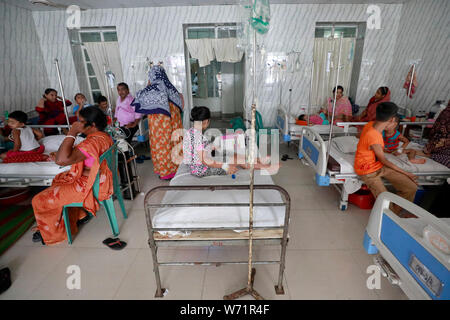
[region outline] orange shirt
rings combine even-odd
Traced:
[[[372,121],[367,124],[363,128],[359,142],[357,146],[357,150],[355,156],[354,167],[356,174],[361,175],[366,175],[377,171],[383,167],[383,164],[379,161],[377,159],[374,152],[370,147],[373,145],[378,144],[384,149],[384,141],[381,133],[375,129],[373,127],[374,122]]]

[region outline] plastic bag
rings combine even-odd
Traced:
[[[270,13],[270,9],[269,0],[255,0],[252,10],[252,15],[250,19],[251,26],[255,29],[258,33],[263,34],[267,33],[269,29]]]

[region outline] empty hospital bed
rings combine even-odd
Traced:
[[[250,175],[248,170],[239,171],[234,180],[230,175],[222,176],[212,176],[200,178],[191,175],[189,167],[182,163],[169,186],[159,186],[147,192],[144,201],[149,238],[148,242],[152,253],[157,289],[155,297],[163,297],[164,290],[161,285],[159,266],[176,265],[202,265],[247,264],[247,261],[231,262],[224,261],[210,262],[159,262],[157,255],[158,248],[163,247],[186,246],[213,246],[248,245]],[[281,245],[280,259],[272,261],[255,261],[254,264],[280,264],[278,283],[275,288],[277,294],[284,294],[282,283],[285,265],[285,257],[288,238],[288,232],[290,208],[290,198],[286,190],[274,184],[270,176],[261,171],[255,171],[254,208],[254,224],[253,239],[255,245]],[[161,202],[157,200],[159,192],[166,192]]]
[[[374,260],[382,272],[392,284],[398,285],[410,299],[421,299],[450,300],[450,219],[439,219],[416,205],[392,193],[384,192],[377,199],[371,213],[364,237],[364,247],[369,254],[376,255]],[[396,204],[418,217],[416,218],[401,218],[388,209],[391,202]]]
[[[345,136],[333,138],[331,144],[323,140],[320,134],[308,127],[303,127],[299,148],[299,158],[304,159],[315,171],[315,181],[320,186],[325,186],[334,185],[341,193],[340,206],[341,210],[346,210],[348,203],[348,195],[358,191],[363,184],[355,172],[353,166],[355,153],[358,140],[355,136]],[[403,169],[413,173],[419,177],[419,185],[442,185],[450,175],[450,169],[428,158],[425,164],[413,164],[408,161],[406,155],[402,155],[398,157],[386,153],[386,157],[392,162]],[[413,148],[414,144],[412,142],[408,148]],[[417,144],[415,148],[420,148]]]

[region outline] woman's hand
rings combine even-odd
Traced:
[[[41,98],[39,101],[37,106],[41,108],[44,108],[44,104],[46,100],[45,98]]]
[[[234,174],[239,170],[237,166],[233,164],[229,164],[228,171],[227,169],[227,174]]]
[[[80,133],[82,133],[84,128],[84,124],[78,121],[77,121],[73,123],[69,130],[68,135],[71,135],[75,136]]]

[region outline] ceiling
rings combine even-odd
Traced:
[[[179,6],[193,6],[216,5],[234,5],[238,3],[238,0],[49,0],[56,4],[66,5],[71,5],[76,4],[82,8],[89,9],[123,8],[148,7]],[[270,4],[338,4],[369,4],[374,3],[374,0],[271,0]],[[32,4],[27,0],[0,0],[0,2],[5,2],[12,5],[34,11],[63,10],[42,5]],[[402,3],[412,0],[377,0],[376,3],[385,3],[389,4]]]

